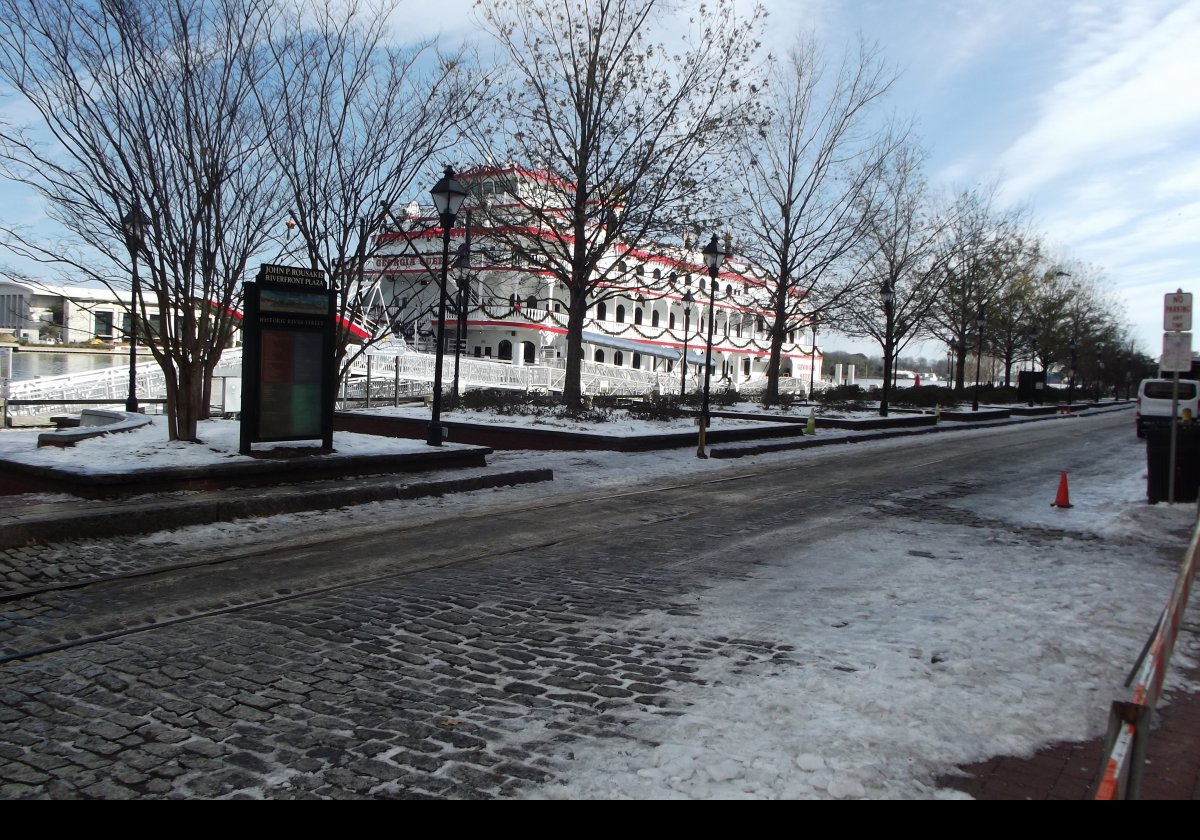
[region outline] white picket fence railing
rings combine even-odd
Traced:
[[[390,393],[396,382],[422,383],[431,385],[434,379],[435,354],[410,351],[398,356],[372,355],[362,354],[350,365],[351,376],[346,378],[343,393],[350,397],[365,396],[368,380],[372,396],[385,392]],[[515,365],[507,362],[462,357],[458,360],[460,389],[497,388],[501,389],[563,391],[566,374],[562,365]],[[658,372],[624,368],[584,361],[581,367],[581,383],[584,394],[640,395],[679,389],[672,376]],[[451,353],[443,358],[442,380],[446,386],[453,380],[455,359]]]
[[[54,404],[8,406],[8,415],[45,414],[66,410],[82,401],[113,399],[113,404],[123,404],[127,396],[129,380],[128,367],[113,368],[12,382],[9,387],[9,400],[56,400]],[[399,355],[369,355],[361,352],[352,362],[340,393],[343,399],[365,399],[369,389],[371,398],[419,395],[431,391],[435,370],[435,354],[410,349]],[[562,363],[517,365],[509,362],[463,356],[459,358],[459,390],[489,388],[562,392],[567,374]],[[587,395],[645,396],[654,393],[679,394],[681,381],[675,372],[640,370],[586,361],[581,364],[581,389]],[[165,378],[156,361],[149,359],[139,362],[136,369],[136,390],[140,399],[162,399],[165,395]],[[225,349],[216,376],[239,377],[241,370],[241,347]],[[780,393],[806,393],[807,383],[800,379],[780,379]],[[454,374],[455,355],[446,353],[443,360],[442,382],[448,388]],[[760,392],[766,383],[761,377],[754,381],[738,383],[739,390],[749,394]],[[693,372],[688,378],[689,391],[698,388],[702,380]],[[730,383],[713,378],[710,386],[718,391]]]
[[[113,405],[125,405],[129,389],[129,370],[125,365],[90,371],[9,382],[7,412],[10,416],[35,414],[41,415],[71,410],[83,401],[112,400]],[[137,395],[143,399],[162,399],[165,395],[165,378],[157,362],[150,358],[137,362],[135,370],[135,383]],[[58,401],[37,405],[13,405],[11,401],[23,400]]]

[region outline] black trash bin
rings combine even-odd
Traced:
[[[1200,493],[1200,430],[1193,424],[1179,425],[1177,429],[1174,502],[1196,502]],[[1151,504],[1167,501],[1169,496],[1170,464],[1170,426],[1159,428],[1146,428],[1145,434],[1147,458],[1147,497]]]

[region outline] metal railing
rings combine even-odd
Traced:
[[[73,405],[125,404],[129,388],[129,372],[126,366],[86,372],[10,382],[5,415],[18,416],[64,410]],[[165,378],[156,362],[142,362],[137,365],[135,378],[138,395],[148,398],[162,398],[165,394]]]
[[[464,356],[459,359],[460,388],[496,388],[501,389],[563,391],[566,375],[565,368],[559,364],[541,364],[515,365],[506,361],[488,360]],[[365,395],[369,379],[371,395],[388,393],[397,381],[406,382],[433,383],[435,355],[410,351],[398,356],[362,354],[352,362],[344,393]],[[583,362],[581,366],[581,386],[585,394],[604,394],[639,395],[678,386],[673,377],[659,372],[616,367],[593,362]],[[443,383],[447,385],[453,375],[454,357],[448,354],[443,363]]]
[[[95,370],[10,382],[5,407],[6,426],[8,418],[68,411],[78,405],[125,405],[129,388],[129,370],[126,365]],[[156,359],[138,360],[135,371],[135,384],[140,403],[159,405],[165,402],[166,390],[166,378]],[[224,350],[216,375],[240,373],[241,347]]]
[[[1104,757],[1104,769],[1093,798],[1099,800],[1139,799],[1145,769],[1147,748],[1154,711],[1160,698],[1182,619],[1187,608],[1192,584],[1200,564],[1200,522],[1195,527],[1182,565],[1167,603],[1125,687],[1132,687],[1130,699],[1114,701],[1111,708],[1109,726]]]
[[[434,381],[435,355],[411,349],[399,356],[359,354],[350,365],[341,390],[342,398],[371,399],[426,394]],[[123,404],[128,393],[128,368],[115,368],[14,382],[10,386],[11,414],[44,413],[45,400],[54,400],[65,411],[69,405],[92,404],[101,399]],[[548,364],[514,364],[507,361],[463,356],[459,358],[460,389],[489,388],[562,392],[566,378],[565,366],[560,359]],[[581,388],[584,395],[644,396],[654,393],[679,394],[680,381],[675,372],[634,369],[583,360],[580,371]],[[165,397],[165,377],[155,360],[137,365],[137,393],[148,401]],[[240,374],[241,347],[225,349],[216,376]],[[806,390],[806,381],[799,379],[781,379],[780,392]],[[447,387],[453,375],[455,357],[448,353],[443,362],[443,382]],[[765,382],[740,383],[750,394],[762,389]],[[698,378],[691,376],[688,383],[695,389]]]

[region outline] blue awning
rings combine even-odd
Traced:
[[[621,338],[598,333],[584,331],[581,336],[584,342],[600,346],[630,351],[641,354],[675,361],[679,360],[682,354],[680,349],[644,343],[630,339]],[[703,366],[705,362],[705,355],[689,350],[688,355],[688,363]]]

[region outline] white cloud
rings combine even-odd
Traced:
[[[839,4],[834,0],[764,0],[763,5],[768,11],[767,23],[764,40],[768,48],[777,54],[793,45],[798,35],[815,32],[821,40],[840,42],[845,34],[838,32]],[[753,7],[757,4],[756,0],[736,0],[736,4],[743,15],[748,15]]]
[[[1059,235],[1075,242],[1088,239],[1112,232],[1129,223],[1138,216],[1138,211],[1127,204],[1110,204],[1104,203],[1095,211],[1084,214],[1078,212],[1068,213],[1053,225]]]
[[[1132,10],[1104,26],[1085,27],[1083,39],[1074,39],[1060,66],[1066,74],[1040,97],[1040,118],[1001,158],[1005,170],[1017,173],[1006,185],[1010,194],[1025,195],[1081,168],[1155,154],[1172,147],[1189,131],[1200,127],[1200,98],[1180,94],[1200,73],[1200,52],[1194,48],[1200,41],[1200,3],[1192,0],[1157,20],[1149,20],[1144,12]]]
[[[477,27],[473,0],[440,0],[435,4],[412,2],[403,3],[395,16],[392,28],[396,38],[403,43],[429,39],[440,39],[442,47],[452,47],[460,42],[473,40],[480,34]]]
[[[1199,142],[1185,155],[1181,155],[1179,160],[1173,161],[1169,170],[1159,182],[1155,184],[1152,194],[1155,199],[1190,198],[1200,192],[1200,159],[1195,156],[1195,149],[1200,147]]]
[[[1117,234],[1089,244],[1091,250],[1108,255],[1117,263],[1133,260],[1141,263],[1167,259],[1172,252],[1194,248],[1196,241],[1196,233],[1200,226],[1200,200],[1189,204],[1153,209],[1141,215]],[[1096,257],[1089,256],[1094,262]]]
[[[1050,28],[1056,15],[1053,8],[1039,2],[1021,2],[997,3],[979,0],[970,3],[956,2],[941,2],[941,8],[930,9],[935,37],[938,22],[945,27],[939,36],[941,50],[934,52],[940,60],[938,75],[950,75],[975,64],[981,55],[1000,49],[1006,49],[1011,37],[1029,38],[1035,31]],[[931,45],[928,41],[917,41],[913,47],[928,51]]]

